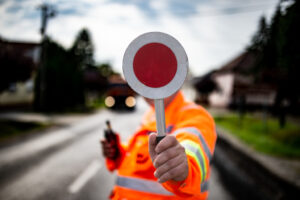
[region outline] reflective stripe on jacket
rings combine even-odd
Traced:
[[[154,108],[152,108],[144,115],[141,126],[130,140],[127,147],[121,148],[121,157],[116,161],[107,160],[107,166],[111,171],[117,168],[118,172],[117,179],[111,198],[114,199],[175,199],[206,199],[208,194],[208,185],[210,173],[210,163],[214,150],[216,139],[214,120],[202,107],[190,102],[185,101],[180,91],[165,111],[166,123],[168,134],[173,134],[185,149],[188,159],[189,174],[185,181],[178,182],[170,180],[162,184],[158,183],[156,178],[153,174],[155,170],[148,152],[148,134],[156,131],[155,114]]]

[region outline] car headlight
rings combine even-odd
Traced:
[[[111,96],[109,96],[105,98],[105,104],[107,107],[111,107],[115,105],[115,99]]]
[[[132,96],[130,96],[126,98],[125,103],[127,107],[134,107],[136,105],[136,101],[134,97]]]

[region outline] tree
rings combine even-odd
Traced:
[[[84,106],[85,102],[84,93],[83,74],[82,70],[77,62],[76,56],[69,51],[65,50],[64,48],[55,42],[48,38],[44,42],[44,52],[45,52],[43,64],[44,72],[40,69],[36,78],[35,99],[35,106],[38,110],[47,111],[62,111],[67,109],[71,109],[78,106]],[[41,106],[40,101],[41,96],[39,88],[41,83],[42,76],[43,76],[45,83],[44,101]]]
[[[78,63],[82,69],[88,66],[92,66],[95,63],[93,58],[94,52],[94,48],[89,31],[88,30],[84,28],[78,34],[74,42],[72,48],[71,46],[70,52],[75,55]]]
[[[71,48],[66,50],[62,46],[48,38],[44,42],[44,56],[43,61],[44,73],[41,68],[36,79],[36,93],[35,104],[37,109],[48,111],[56,111],[75,108],[79,106],[81,107],[85,106],[85,94],[86,90],[101,93],[107,84],[107,76],[103,75],[113,73],[110,65],[106,64],[102,64],[99,68],[95,66],[95,62],[93,57],[94,53],[94,48],[90,34],[87,29],[82,29],[77,35]],[[45,106],[39,103],[42,96],[38,88],[42,82],[43,78],[45,81],[45,98],[44,96]]]
[[[300,1],[292,0],[281,0],[275,12],[269,25],[266,24],[264,19],[262,18],[260,22],[258,31],[254,36],[251,44],[248,49],[250,51],[256,51],[257,55],[256,71],[255,71],[258,83],[259,82],[269,83],[277,86],[277,95],[275,105],[276,110],[280,116],[284,111],[289,104],[289,111],[299,114],[300,110],[299,102],[300,96],[300,89],[298,86],[300,82],[299,76],[300,72],[300,42],[299,38],[300,32],[299,26],[300,22]],[[288,6],[283,6],[281,2],[290,2]]]
[[[259,28],[257,32],[253,37],[251,43],[251,44],[248,48],[249,51],[253,51],[258,52],[256,51],[262,52],[266,45],[268,41],[269,37],[269,29],[266,20],[264,16],[262,16],[259,23]]]
[[[102,63],[104,64],[100,64],[98,68],[99,68],[99,71],[101,75],[107,78],[111,76],[112,75],[116,74],[113,70],[110,64],[108,63]]]
[[[278,72],[278,77],[273,81],[278,84],[278,88],[276,104],[279,108],[283,103],[283,101],[288,101],[290,105],[290,111],[299,111],[299,105],[298,101],[300,97],[300,89],[296,86],[300,85],[300,80],[298,77],[300,72],[299,68],[300,62],[300,46],[299,37],[300,33],[299,29],[300,19],[300,1],[291,1],[291,5],[284,9],[279,5],[272,19],[270,30],[270,38],[266,47],[265,52],[266,56],[264,58],[263,62],[266,63],[266,67]]]

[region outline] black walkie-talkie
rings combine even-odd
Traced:
[[[117,136],[114,132],[111,127],[110,121],[108,120],[106,121],[107,129],[104,130],[104,134],[105,138],[111,145],[113,147],[117,150],[116,151],[115,155],[113,159],[115,160],[119,155],[119,150],[117,142]]]

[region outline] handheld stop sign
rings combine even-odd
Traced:
[[[149,32],[139,36],[130,43],[125,52],[123,59],[123,72],[126,80],[131,88],[141,95],[150,99],[154,99],[156,118],[157,134],[158,132],[157,143],[166,135],[164,104],[164,98],[168,97],[178,91],[183,84],[188,71],[188,59],[184,49],[180,43],[173,37],[167,34],[159,32]]]

